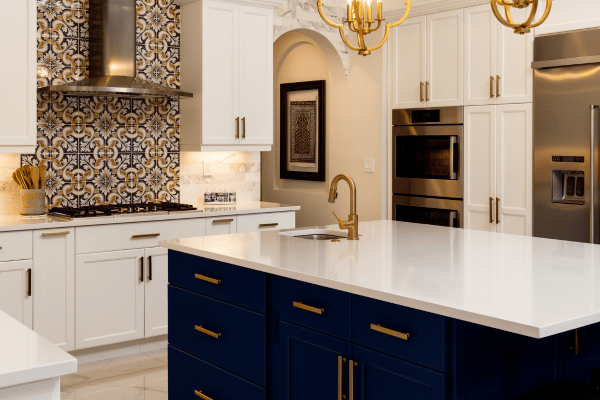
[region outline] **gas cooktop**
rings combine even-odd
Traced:
[[[191,205],[168,202],[162,202],[160,203],[139,203],[111,205],[103,205],[79,207],[54,207],[49,210],[48,215],[71,219],[79,218],[104,217],[138,214],[153,213],[161,212],[166,213],[198,210]]]

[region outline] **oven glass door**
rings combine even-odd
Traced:
[[[396,168],[396,177],[403,178],[435,179],[442,180],[458,180],[459,158],[458,136],[396,136],[396,152],[395,156]]]
[[[404,196],[394,196],[393,203],[393,219],[396,221],[407,222],[458,228],[462,228],[462,220],[463,202],[459,200],[440,199]]]

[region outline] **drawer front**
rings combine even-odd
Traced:
[[[281,278],[280,295],[280,313],[281,319],[350,341],[351,329],[351,294],[324,287],[285,278]]]
[[[381,301],[353,295],[352,302],[352,337],[354,342],[379,351],[440,371],[445,371],[446,318],[441,316]],[[402,334],[409,334],[407,340],[393,335],[402,336]]]
[[[169,285],[169,335],[168,339],[170,344],[262,386],[266,386],[266,317],[261,314],[179,288]]]
[[[195,219],[188,219],[150,222],[115,224],[95,226],[79,227],[75,229],[76,241],[76,254],[80,254],[157,247],[160,240],[165,240],[190,237],[204,236],[205,230],[204,219],[197,218]]]
[[[168,357],[169,371],[168,378],[169,398],[180,400],[198,400],[203,399],[195,392],[200,392],[205,396],[214,400],[233,400],[237,399],[252,400],[266,400],[266,390],[261,387],[182,351],[170,345],[168,351]]]
[[[32,231],[14,231],[12,232],[0,233],[0,262],[32,259],[32,242],[33,240]]]
[[[295,228],[295,212],[284,212],[280,213],[271,213],[244,215],[238,216],[237,223],[237,232],[240,233],[261,231],[285,229],[291,229]]]
[[[206,295],[261,312],[266,312],[266,274],[261,272],[241,267],[170,250],[169,255],[169,283],[198,293]]]
[[[237,232],[237,216],[226,216],[224,217],[220,217],[206,218],[206,236],[210,236],[228,234],[233,234]]]

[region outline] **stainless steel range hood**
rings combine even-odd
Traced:
[[[62,92],[66,94],[85,94],[131,96],[159,97],[168,96],[193,97],[193,94],[141,79],[136,76],[136,28],[137,20],[135,0],[89,0],[89,35],[90,39],[89,62],[89,79],[81,80],[58,85],[42,87],[38,89],[38,93],[57,92]]]

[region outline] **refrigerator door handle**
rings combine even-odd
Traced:
[[[590,180],[591,184],[590,226],[590,243],[592,244],[596,243],[596,232],[598,232],[597,219],[596,210],[597,212],[596,203],[596,187],[597,189],[596,180],[597,178],[595,161],[598,144],[596,138],[596,133],[597,129],[596,124],[596,115],[600,105],[591,105],[591,131],[590,138],[591,142],[590,151]]]

